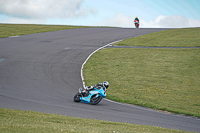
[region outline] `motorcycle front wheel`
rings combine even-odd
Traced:
[[[90,101],[90,104],[95,105],[99,103],[102,99],[102,96],[97,96],[99,97],[92,97]]]
[[[80,98],[82,95],[79,93],[77,93],[74,97],[74,102],[80,102],[81,101]]]

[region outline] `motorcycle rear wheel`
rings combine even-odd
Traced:
[[[82,95],[79,93],[77,93],[74,97],[74,102],[80,102],[81,101],[80,98]]]
[[[139,25],[135,24],[135,28],[139,28]]]
[[[95,105],[99,103],[102,99],[102,96],[97,96],[99,97],[92,97],[90,101],[90,104]]]

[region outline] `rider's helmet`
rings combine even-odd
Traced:
[[[102,83],[104,84],[102,85],[106,87],[106,90],[109,86],[109,83],[106,81],[105,81]]]

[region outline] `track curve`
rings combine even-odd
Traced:
[[[0,63],[0,108],[6,108],[23,110],[27,110],[65,115],[75,117],[88,118],[121,122],[144,125],[152,125],[166,128],[200,132],[200,121],[199,119],[177,115],[158,112],[145,108],[136,106],[128,105],[112,102],[108,100],[104,100],[99,104],[95,106],[78,103],[73,102],[73,96],[77,93],[78,88],[82,86],[81,73],[81,67],[83,63],[90,54],[98,48],[115,41],[150,33],[168,29],[134,29],[112,28],[85,28],[81,29],[75,29],[60,31],[34,34],[21,36],[13,38],[0,38],[0,57],[2,60]]]

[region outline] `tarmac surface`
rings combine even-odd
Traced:
[[[143,125],[147,125],[189,131],[200,132],[200,119],[167,113],[159,112],[147,108],[131,105],[122,104],[105,99],[102,100],[99,104],[94,106],[89,104],[79,103],[75,103],[73,100],[74,95],[78,92],[78,88],[83,87],[81,76],[81,66],[89,55],[95,50],[112,42],[124,39],[167,29],[140,29],[106,28],[85,28],[81,29],[72,29],[68,30],[34,34],[4,38],[0,38],[0,108],[4,108],[35,111],[69,116],[83,118],[88,118],[111,121]]]

